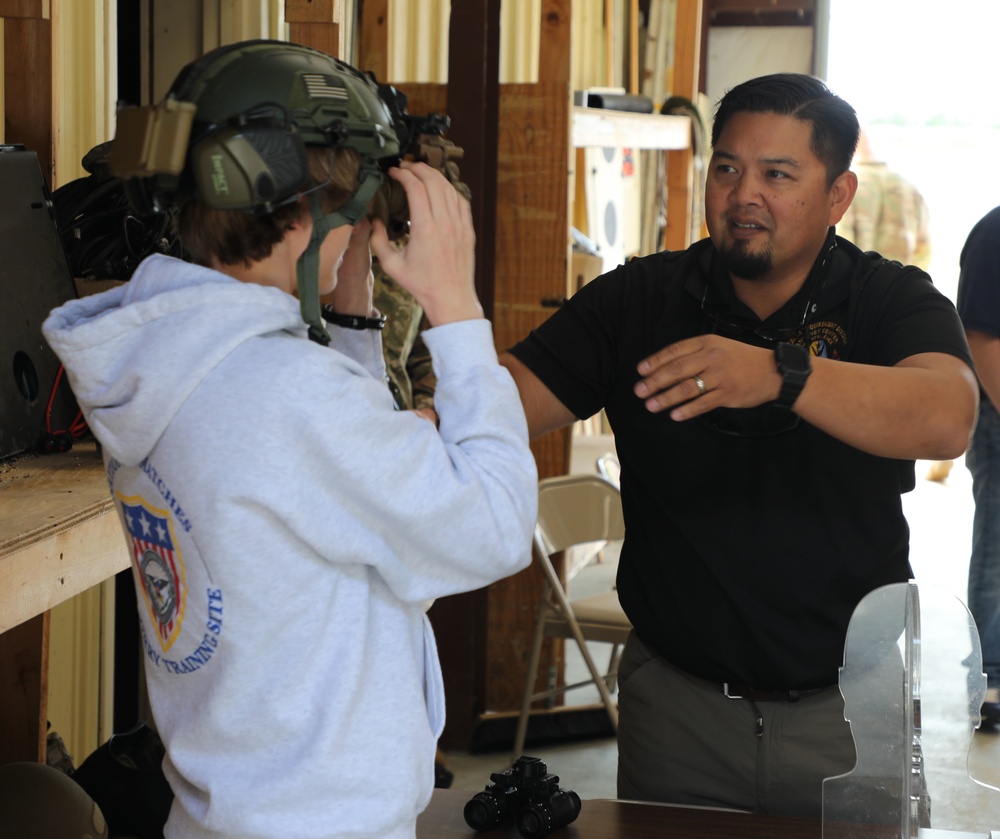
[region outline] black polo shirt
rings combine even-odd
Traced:
[[[925,272],[886,261],[830,234],[823,267],[818,264],[798,295],[763,323],[736,299],[728,275],[707,239],[682,252],[666,252],[633,260],[585,286],[545,323],[512,350],[579,419],[606,408],[622,468],[622,493],[627,532],[618,573],[619,597],[639,636],[673,664],[703,678],[749,684],[762,689],[796,689],[836,684],[848,623],[859,599],[878,586],[909,580],[908,531],[899,496],[914,486],[914,463],[867,455],[800,420],[793,429],[766,433],[780,427],[780,410],[767,406],[747,412],[721,411],[682,423],[648,412],[633,392],[639,360],[678,340],[713,331],[710,319],[752,319],[764,335],[781,330],[782,339],[805,344],[808,335],[799,328],[805,313],[812,354],[848,361],[889,366],[919,352],[943,352],[971,361],[963,330],[952,303],[935,289]],[[769,343],[749,333],[744,339],[765,346]]]
[[[1000,262],[1000,206],[990,211],[973,227],[963,247],[960,258],[961,271],[957,291],[957,303],[962,321],[967,328],[1000,337],[1000,284],[996,278],[997,266]]]

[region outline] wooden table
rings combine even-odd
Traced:
[[[820,821],[748,814],[724,810],[611,800],[587,800],[582,802],[580,815],[573,823],[549,835],[555,839],[695,839],[821,839],[822,827]],[[468,827],[463,818],[463,808],[474,792],[450,790],[436,790],[429,806],[417,821],[417,839],[522,839],[513,822],[489,831],[477,832]]]
[[[95,442],[78,442],[70,452],[45,455],[25,455],[0,462],[0,710],[0,764],[17,760],[44,760],[47,684],[48,610],[129,567],[130,559]]]

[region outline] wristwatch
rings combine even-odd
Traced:
[[[774,404],[779,407],[790,410],[801,393],[811,372],[810,354],[807,348],[796,344],[782,342],[775,347],[775,360],[778,372],[782,377],[782,385],[777,399]]]

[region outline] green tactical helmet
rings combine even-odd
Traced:
[[[215,49],[181,70],[163,102],[151,107],[120,109],[117,135],[112,148],[111,169],[119,177],[139,180],[130,186],[144,189],[156,209],[163,210],[189,197],[197,197],[213,207],[265,213],[309,186],[306,145],[353,148],[374,169],[380,161],[399,157],[400,148],[392,118],[373,81],[349,65],[315,49],[282,41],[259,40],[238,43]]]
[[[225,46],[208,53],[181,70],[163,102],[151,107],[127,107],[119,110],[117,132],[111,151],[110,168],[122,180],[135,207],[165,212],[193,197],[217,209],[267,213],[309,191],[313,186],[305,147],[353,148],[362,158],[358,191],[337,213],[324,214],[314,193],[308,202],[313,220],[313,240],[299,264],[299,295],[312,338],[325,343],[329,338],[321,320],[318,293],[318,247],[332,227],[355,223],[364,215],[383,178],[383,169],[398,160],[401,150],[391,113],[374,81],[347,64],[317,50],[301,45],[275,40],[253,40]]]

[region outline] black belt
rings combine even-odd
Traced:
[[[763,690],[739,683],[725,682],[720,684],[723,695],[731,699],[745,699],[753,701],[770,701],[795,702],[803,698],[829,690],[835,686],[795,690]]]

